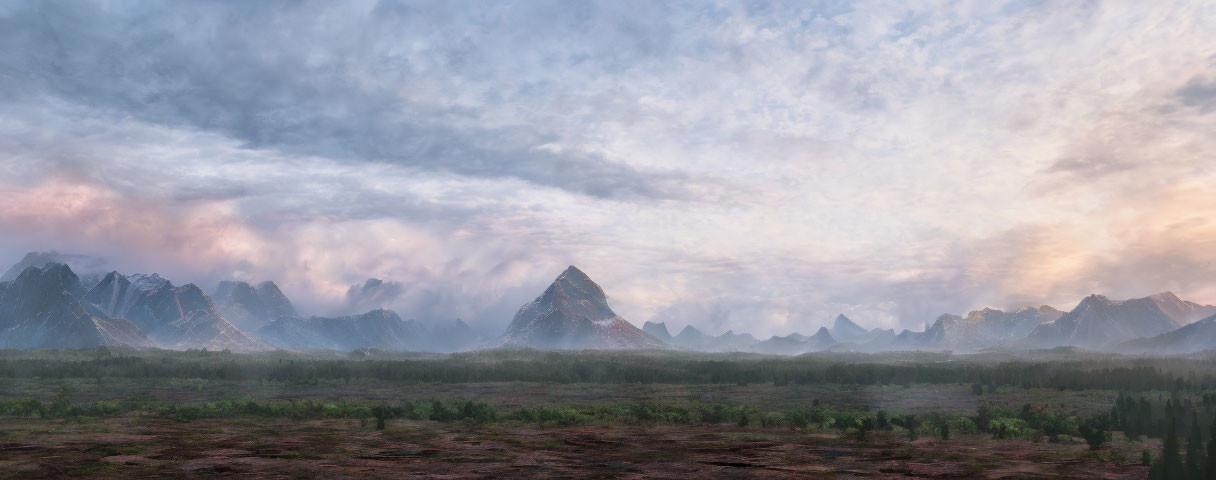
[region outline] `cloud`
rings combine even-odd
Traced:
[[[1186,85],[1177,90],[1177,97],[1182,104],[1187,106],[1196,108],[1205,113],[1212,112],[1216,107],[1216,78],[1199,76],[1195,76]]]
[[[329,313],[343,303],[348,287],[374,276],[404,287],[393,308],[418,320],[461,318],[499,329],[567,265],[576,264],[606,288],[615,310],[637,324],[653,319],[762,336],[813,331],[843,311],[866,327],[917,328],[944,312],[1047,303],[1063,308],[1089,292],[1133,297],[1171,288],[1185,298],[1216,304],[1210,222],[1216,123],[1210,109],[1216,36],[1210,7],[1199,2],[918,5],[871,3],[668,4],[649,2],[530,2],[519,4],[384,1],[189,4],[18,2],[0,7],[0,80],[0,254],[17,261],[26,251],[47,249],[101,256],[123,271],[154,271],[208,288],[220,279],[274,280],[308,313]]]
[[[485,86],[490,38],[447,39],[416,51],[403,48],[410,38],[453,34],[426,20],[448,9],[435,5],[401,12],[384,2],[373,8],[334,9],[325,3],[303,4],[298,11],[261,5],[201,5],[172,7],[154,4],[102,5],[27,4],[8,12],[3,21],[8,54],[0,57],[6,70],[19,72],[25,92],[47,94],[158,124],[215,131],[242,142],[246,148],[272,148],[288,153],[394,164],[479,177],[510,177],[599,197],[667,198],[687,196],[685,184],[710,181],[667,169],[646,172],[591,152],[559,152],[536,149],[562,137],[551,125],[482,118],[482,111],[507,102],[529,102],[545,84],[510,84],[506,92]],[[368,37],[367,29],[383,37],[404,35],[399,44]],[[459,30],[472,27],[462,18],[447,26]],[[261,28],[273,22],[282,29]]]

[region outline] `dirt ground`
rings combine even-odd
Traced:
[[[390,421],[384,431],[357,420],[300,421],[256,418],[212,419],[183,422],[158,417],[134,416],[85,421],[0,418],[0,478],[91,478],[211,477],[220,478],[875,478],[1072,478],[1145,479],[1147,468],[1136,465],[1142,446],[1117,440],[1095,453],[1083,445],[991,439],[979,436],[957,436],[948,441],[922,438],[911,442],[887,432],[874,432],[864,441],[823,433],[795,431],[785,428],[747,428],[730,425],[678,426],[589,426],[540,429],[533,425],[501,424],[479,427],[431,422]]]

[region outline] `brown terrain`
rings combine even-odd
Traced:
[[[85,477],[346,478],[844,478],[1074,478],[1133,479],[1146,477],[1146,468],[1128,464],[1139,455],[1138,446],[1117,440],[1099,452],[1090,452],[1082,442],[1063,444],[1014,440],[992,440],[984,436],[957,436],[948,441],[926,438],[910,441],[887,432],[874,432],[864,441],[827,433],[805,432],[782,428],[747,428],[730,425],[696,426],[585,426],[541,429],[531,425],[505,424],[474,427],[459,424],[392,420],[383,431],[359,420],[211,419],[186,422],[138,415],[85,422],[63,420],[0,418],[0,476],[11,478]]]

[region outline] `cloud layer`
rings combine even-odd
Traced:
[[[777,3],[527,2],[516,4],[384,1],[229,4],[15,2],[0,8],[0,158],[0,253],[15,262],[25,251],[50,249],[103,256],[123,271],[152,271],[209,288],[220,279],[275,280],[304,310],[327,314],[342,304],[348,287],[373,277],[401,283],[400,313],[427,321],[457,317],[498,329],[568,264],[577,264],[605,287],[618,311],[635,323],[650,320],[766,335],[812,331],[842,311],[868,326],[915,328],[945,312],[1046,303],[1065,308],[1091,291],[1127,298],[1169,289],[1188,299],[1216,304],[1216,60],[1216,7],[1201,2],[996,4]]]

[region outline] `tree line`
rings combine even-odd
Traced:
[[[186,422],[209,418],[258,417],[301,420],[320,419],[375,419],[378,428],[384,428],[387,421],[400,419],[422,421],[457,422],[473,425],[506,422],[535,424],[542,427],[594,424],[615,425],[675,424],[682,425],[715,424],[734,424],[738,426],[783,427],[800,430],[832,431],[862,439],[876,431],[901,432],[909,438],[934,437],[946,440],[957,434],[990,434],[999,439],[1024,439],[1038,441],[1070,441],[1072,437],[1082,437],[1095,449],[1110,438],[1106,414],[1079,417],[1062,411],[1039,411],[1027,406],[1019,412],[1005,407],[982,405],[974,416],[953,412],[932,412],[920,414],[893,414],[885,410],[860,410],[832,407],[815,400],[811,404],[782,411],[766,411],[754,405],[689,402],[613,402],[577,405],[542,405],[504,408],[485,401],[460,399],[404,400],[394,403],[344,399],[331,400],[312,398],[293,400],[272,400],[234,399],[206,402],[171,402],[144,395],[133,395],[114,400],[75,403],[73,390],[65,385],[51,402],[44,402],[31,398],[0,399],[0,416],[76,420],[141,413]]]
[[[61,353],[0,352],[0,378],[188,378],[224,381],[264,381],[302,384],[322,380],[372,379],[391,382],[459,383],[512,381],[570,383],[752,384],[769,382],[778,385],[848,384],[859,385],[971,384],[980,391],[1000,386],[1078,390],[1099,389],[1141,392],[1149,391],[1198,392],[1216,388],[1216,367],[1176,363],[1126,362],[1113,366],[1081,361],[972,363],[964,361],[930,361],[872,362],[840,361],[830,356],[783,357],[607,352],[482,352],[415,358],[382,358],[336,359],[283,354],[267,355],[241,355],[218,352],[164,352],[121,354],[103,350],[88,355],[78,352]]]

